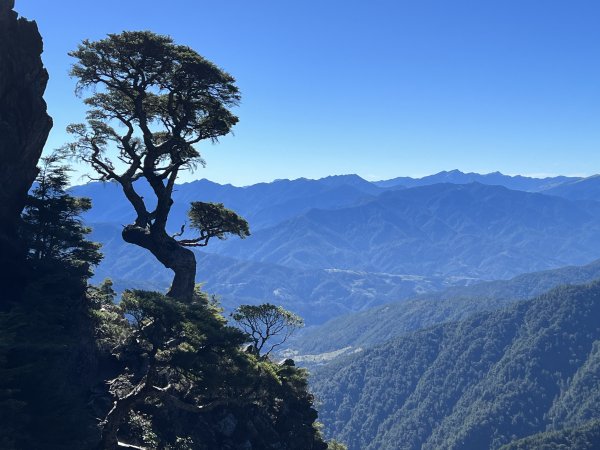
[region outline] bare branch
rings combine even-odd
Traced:
[[[185,225],[186,225],[185,223],[181,225],[181,228],[179,232],[172,235],[171,236],[172,238],[179,237],[183,235],[185,230]]]

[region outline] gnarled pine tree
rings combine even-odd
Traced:
[[[166,230],[168,217],[173,202],[172,195],[179,172],[205,164],[194,145],[206,140],[214,141],[229,133],[239,119],[229,110],[238,104],[240,96],[233,77],[223,71],[188,47],[174,44],[171,38],[145,31],[113,34],[97,42],[85,41],[70,55],[77,59],[70,74],[78,79],[77,91],[94,88],[93,94],[84,100],[88,106],[87,123],[70,125],[67,130],[77,139],[66,147],[82,160],[90,164],[98,175],[97,180],[118,182],[136,214],[135,222],[123,228],[123,240],[149,250],[164,266],[173,270],[175,274],[168,296],[180,299],[192,299],[194,291],[196,263],[194,253],[185,246],[205,246],[211,237],[223,238],[228,234],[235,234],[243,238],[249,234],[247,223],[233,212],[220,205],[194,202],[190,214],[192,223],[199,231],[199,237],[177,238],[183,235],[183,226],[180,233],[169,235]],[[156,198],[147,200],[136,191],[136,180],[146,180]]]

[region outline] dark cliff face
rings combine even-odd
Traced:
[[[13,9],[15,0],[0,0],[0,271],[14,271],[19,258],[15,229],[29,189],[37,173],[36,165],[52,125],[52,121],[46,111],[46,106],[43,95],[48,79],[48,75],[41,62],[42,39],[38,31],[36,23],[19,17]]]

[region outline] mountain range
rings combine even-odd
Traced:
[[[252,234],[248,239],[211,242],[204,253],[199,253],[198,280],[206,283],[206,289],[220,295],[226,308],[242,303],[275,302],[306,316],[307,324],[317,324],[343,314],[455,286],[469,285],[479,280],[508,278],[522,273],[590,262],[600,256],[600,204],[593,200],[597,178],[579,179],[564,177],[540,179],[492,174],[479,176],[453,171],[411,181],[419,186],[409,187],[395,183],[371,183],[355,175],[333,176],[317,180],[281,180],[244,187],[238,187],[201,180],[176,186],[170,228],[176,232],[187,219],[186,213],[190,200],[221,202],[249,220]],[[147,286],[160,290],[166,289],[171,273],[145,256],[145,251],[124,243],[120,236],[121,227],[133,220],[132,210],[115,183],[91,183],[71,188],[74,195],[90,197],[94,206],[83,219],[94,229],[93,238],[104,244],[105,261],[96,269],[96,281],[111,275],[118,286]],[[545,192],[561,187],[561,196],[514,190],[496,183]],[[153,198],[146,185],[139,188],[146,199]]]
[[[243,242],[230,240],[216,250],[222,255],[301,268],[334,268],[372,272],[405,273],[428,276],[435,275],[496,279],[506,278],[521,273],[589,262],[600,255],[600,205],[595,202],[580,203],[553,196],[512,190],[502,187],[473,183],[465,185],[439,184],[382,193],[374,199],[352,206],[333,209],[314,209],[273,226],[256,231],[251,238]]]
[[[221,305],[229,312],[241,304],[257,304],[269,301],[300,314],[308,325],[318,325],[333,317],[385,303],[412,297],[420,293],[437,291],[456,284],[461,280],[448,280],[444,277],[433,277],[322,269],[298,269],[274,264],[236,259],[220,255],[196,251],[198,267],[198,281],[207,292],[218,293]],[[163,292],[170,284],[170,273],[142,249],[122,243],[119,225],[102,223],[94,226],[92,238],[103,243],[104,262],[95,270],[95,280],[100,281],[105,278],[112,278],[115,288],[120,292],[128,288],[153,289]],[[466,284],[469,280],[462,280]]]
[[[504,186],[510,189],[532,192],[540,192],[550,190],[562,185],[565,185],[585,179],[580,177],[571,177],[561,176],[541,178],[530,177],[518,175],[514,176],[505,175],[499,172],[495,172],[486,174],[470,173],[464,173],[458,170],[453,170],[449,171],[444,171],[431,175],[420,178],[404,177],[399,177],[392,179],[373,182],[377,186],[386,188],[393,187],[414,187],[440,183],[467,184],[474,182],[483,184]]]
[[[566,442],[588,445],[598,433],[600,378],[600,284],[556,287],[564,284],[589,282],[600,277],[600,177],[558,177],[541,179],[495,174],[479,175],[450,171],[419,179],[403,178],[371,183],[355,175],[329,177],[318,180],[282,180],[239,188],[203,180],[177,185],[169,226],[176,232],[184,222],[190,200],[221,202],[248,219],[253,233],[249,238],[213,242],[198,255],[198,278],[207,292],[218,294],[226,311],[244,303],[276,303],[301,315],[310,327],[291,342],[285,354],[312,368],[311,386],[320,402],[319,411],[327,435],[347,443],[350,449],[495,449],[556,448]],[[119,292],[125,288],[166,289],[172,275],[140,249],[122,242],[121,227],[132,220],[131,210],[116,185],[93,183],[72,188],[74,194],[92,198],[94,207],[84,219],[93,229],[93,238],[103,243],[104,262],[96,269],[96,281],[111,275]],[[152,198],[147,186],[138,186],[145,198]]]

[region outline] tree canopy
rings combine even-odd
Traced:
[[[55,153],[41,159],[40,170],[23,214],[22,234],[28,249],[29,258],[35,269],[39,269],[41,264],[57,264],[82,271],[82,274],[91,275],[90,266],[96,265],[103,259],[99,251],[100,245],[86,239],[86,235],[92,230],[82,224],[81,215],[91,208],[91,201],[87,198],[79,198],[69,195],[66,191],[69,180],[69,168],[63,162],[62,155]]]
[[[275,348],[284,343],[295,330],[303,326],[303,322],[302,318],[280,306],[278,306],[268,303],[258,305],[240,305],[231,315],[235,322],[247,333],[257,354],[261,354],[265,349],[264,355],[268,356]]]
[[[113,449],[119,439],[149,448],[235,448],[230,441],[252,442],[253,448],[274,448],[277,444],[292,449],[323,449],[327,448],[314,426],[317,415],[312,406],[314,397],[308,392],[306,372],[288,364],[280,365],[244,352],[240,348],[246,337],[239,329],[227,325],[217,306],[209,296],[197,290],[192,300],[167,299],[159,293],[137,290],[126,291],[118,305],[106,300],[111,297],[111,284],[106,282],[94,290],[98,334],[97,339],[123,369],[108,383],[114,402],[102,425],[102,449]],[[237,433],[222,431],[224,421],[231,422]]]
[[[211,237],[223,238],[229,232],[245,238],[249,233],[247,224],[233,212],[217,205],[197,202],[192,204],[189,217],[200,235],[176,240],[183,232],[170,236],[166,230],[176,180],[181,170],[191,170],[205,163],[196,147],[202,140],[216,142],[220,137],[228,134],[239,119],[230,110],[239,103],[240,95],[233,77],[205,59],[189,47],[175,44],[171,38],[146,31],[136,31],[109,35],[104,39],[94,42],[86,40],[70,55],[77,59],[70,74],[77,79],[77,92],[82,93],[90,88],[93,93],[83,101],[89,106],[86,123],[71,124],[67,130],[76,139],[65,148],[93,168],[98,180],[118,182],[136,214],[134,223],[125,227],[122,233],[124,240],[147,249],[164,265],[176,272],[169,296],[189,299],[193,296],[196,262],[193,253],[183,247],[205,245]],[[138,179],[150,184],[154,198],[148,199],[138,193],[136,186]]]
[[[191,227],[199,232],[199,236],[194,238],[178,240],[179,244],[192,247],[197,246],[206,246],[210,238],[215,237],[222,240],[226,238],[228,234],[236,235],[243,239],[250,235],[249,227],[248,223],[234,212],[228,209],[221,203],[192,202],[190,210],[188,214],[191,222]],[[181,235],[185,229],[182,225]]]

